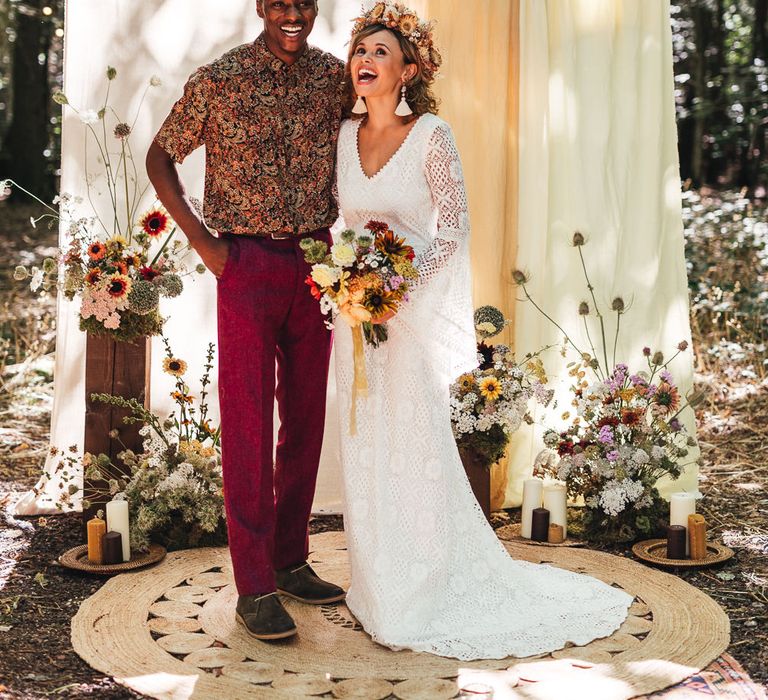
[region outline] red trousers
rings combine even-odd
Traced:
[[[222,431],[221,436],[224,489],[229,545],[239,595],[256,595],[275,591],[274,571],[303,561],[308,557],[308,522],[314,495],[324,428],[326,393],[332,334],[325,326],[319,305],[303,281],[311,271],[295,238],[286,240],[226,234],[231,243],[230,254],[218,284],[219,395]],[[277,445],[273,450],[273,410],[276,397],[280,421]],[[330,243],[330,232],[325,228],[310,235]]]

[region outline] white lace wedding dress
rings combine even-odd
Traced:
[[[465,660],[529,656],[610,635],[625,619],[631,596],[596,579],[552,567],[513,560],[488,525],[467,480],[451,431],[448,386],[457,375],[476,366],[468,250],[469,222],[461,166],[449,126],[429,113],[416,122],[400,149],[378,173],[368,178],[361,167],[357,143],[358,120],[343,122],[338,145],[338,196],[345,225],[360,232],[370,219],[386,222],[415,248],[421,279],[409,302],[389,324],[389,340],[376,349],[365,347],[369,398],[357,398],[357,435],[349,435],[353,371],[351,330],[342,322],[336,323],[335,352],[345,499],[345,524],[351,568],[351,581],[346,600],[348,607],[375,641],[394,648],[406,648]]]

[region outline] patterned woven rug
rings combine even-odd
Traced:
[[[708,698],[727,700],[766,700],[766,693],[763,687],[753,682],[745,671],[735,659],[728,654],[723,654],[705,669],[699,673],[695,674],[676,686],[654,694],[637,698],[636,700],[704,700]]]
[[[158,698],[338,698],[447,700],[469,685],[492,689],[494,700],[528,698],[559,700],[624,700],[683,683],[660,697],[672,699],[709,697],[761,698],[757,695],[729,695],[731,687],[746,692],[748,679],[731,658],[721,656],[729,644],[729,622],[723,610],[704,593],[675,577],[628,559],[588,550],[538,547],[504,541],[512,557],[587,573],[636,596],[627,621],[610,637],[579,647],[572,646],[537,658],[466,662],[407,651],[394,652],[371,641],[345,606],[307,606],[288,600],[286,606],[299,625],[299,634],[283,643],[261,643],[249,637],[233,618],[236,595],[227,548],[175,551],[151,568],[114,577],[82,604],[72,623],[72,644],[79,655],[94,667],[141,693]],[[344,585],[348,583],[348,563],[344,533],[332,532],[311,537],[311,562],[320,575]]]

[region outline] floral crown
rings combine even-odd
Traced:
[[[369,26],[380,24],[401,34],[417,48],[422,64],[423,71],[427,80],[432,80],[437,74],[443,59],[433,44],[433,23],[420,20],[414,11],[398,2],[391,2],[381,1],[375,3],[373,7],[356,19],[352,33],[353,37]]]

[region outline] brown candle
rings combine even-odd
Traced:
[[[686,559],[686,527],[679,525],[671,525],[667,527],[667,559]]]
[[[705,559],[707,555],[706,538],[706,522],[702,514],[692,514],[688,516],[688,532],[690,555],[691,560],[700,560]]]
[[[102,536],[106,533],[106,522],[101,518],[97,516],[88,521],[87,526],[88,561],[93,564],[103,564]]]
[[[123,559],[122,544],[122,537],[121,533],[115,531],[111,531],[102,536],[103,552],[103,564],[113,564],[122,563]]]
[[[554,544],[558,544],[564,542],[564,535],[563,526],[554,523],[549,525],[548,536],[548,542]]]
[[[535,541],[546,542],[548,538],[550,511],[544,508],[535,508],[532,512],[532,516],[531,539]]]

